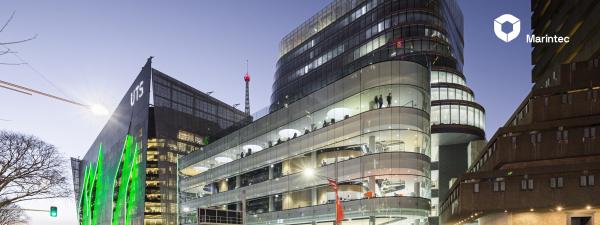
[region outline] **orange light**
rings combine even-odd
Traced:
[[[533,212],[535,210],[532,208],[530,208],[530,212]]]

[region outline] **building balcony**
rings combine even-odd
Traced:
[[[430,198],[429,185],[429,157],[423,154],[407,152],[390,152],[386,153],[371,154],[359,157],[340,162],[336,164],[330,164],[315,169],[315,173],[324,176],[335,178],[337,168],[337,177],[339,183],[352,182],[370,177],[374,177],[397,176],[395,175],[414,177],[411,179],[422,179],[420,186],[420,190],[413,190],[415,196],[427,198]],[[252,185],[191,200],[181,203],[189,208],[197,208],[215,206],[219,206],[240,201],[241,192],[246,191],[246,199],[251,199],[291,192],[306,190],[314,187],[327,186],[327,180],[320,178],[310,178],[301,173],[297,173],[266,181]],[[415,184],[405,185],[413,189]]]
[[[362,219],[368,220],[371,217],[381,221],[376,224],[394,221],[407,221],[414,222],[415,220],[426,221],[429,214],[430,204],[430,200],[426,198],[416,197],[383,197],[379,198],[363,199],[342,202],[345,219],[355,221]],[[335,218],[336,208],[334,203],[326,204],[266,213],[251,215],[247,217],[246,224],[299,224],[315,222],[332,222]]]
[[[358,146],[362,145],[369,146],[369,137],[373,136],[378,139],[374,143],[395,151],[414,152],[429,155],[429,139],[427,133],[429,129],[429,123],[421,110],[402,107],[390,107],[365,112],[335,123],[322,129],[317,130],[266,149],[252,154],[248,156],[208,170],[197,175],[181,179],[180,184],[182,190],[203,183],[207,183],[228,178],[264,167],[298,156],[313,152],[317,149],[340,147],[351,145]],[[393,139],[403,143],[395,147],[392,143]],[[383,152],[385,148],[380,151]]]

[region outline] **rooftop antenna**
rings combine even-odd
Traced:
[[[248,115],[250,115],[250,107],[249,90],[249,86],[250,78],[248,70],[248,60],[246,60],[246,72],[244,77],[245,85],[245,113]]]

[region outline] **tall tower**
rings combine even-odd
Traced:
[[[246,62],[246,69],[247,69],[244,77],[245,85],[245,113],[248,115],[250,115],[250,107],[249,90],[249,86],[250,78],[248,70],[248,62]]]

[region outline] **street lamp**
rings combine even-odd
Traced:
[[[36,94],[64,102],[75,105],[83,107],[89,109],[93,114],[102,116],[108,114],[108,110],[101,105],[97,104],[86,105],[73,100],[64,98],[40,91],[30,88],[19,85],[5,81],[0,80],[0,87],[17,92],[28,95]]]
[[[93,114],[101,116],[106,115],[109,113],[107,109],[103,106],[99,104],[93,104],[89,106],[89,108]]]

